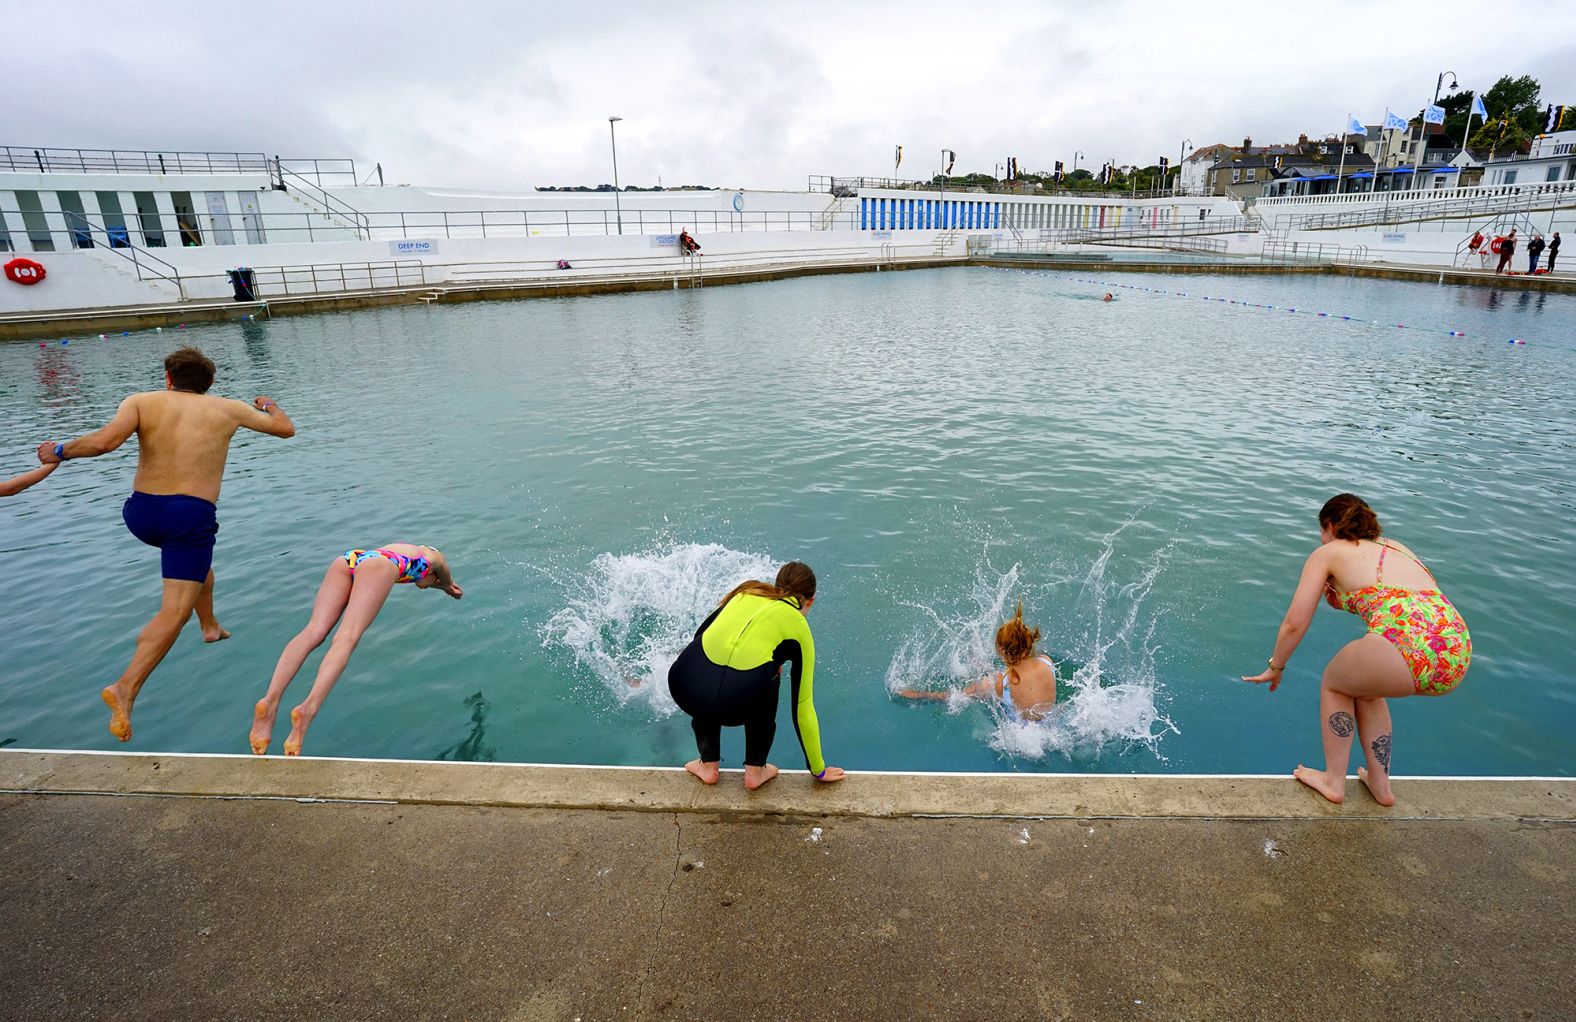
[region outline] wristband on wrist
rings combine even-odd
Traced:
[[[1278,666],[1274,663],[1273,656],[1272,654],[1268,659],[1267,664],[1268,668],[1273,672],[1279,673],[1284,672],[1285,664]]]
[[[57,442],[54,447],[53,451],[56,457],[61,461],[67,460],[67,456],[65,453],[65,442]]]
[[[277,403],[270,401],[263,404],[259,409],[265,412],[265,413],[272,409],[277,407]]]

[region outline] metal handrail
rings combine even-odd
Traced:
[[[327,192],[293,170],[286,167],[277,155],[274,159],[274,172],[279,188],[285,189],[287,175],[291,180],[291,185],[324,208],[325,214],[348,222],[345,226],[355,231],[359,240],[370,240],[370,235],[365,214]]]
[[[326,291],[374,290],[384,287],[410,287],[427,284],[425,265],[421,260],[389,260],[383,261],[324,263],[252,268],[257,283],[253,293],[260,297],[272,295],[284,296],[322,293]],[[337,281],[337,289],[324,286],[333,284]],[[391,272],[393,277],[392,283],[387,278]]]
[[[168,174],[173,173],[266,174],[270,164],[264,153],[95,149],[62,149],[56,148],[0,146],[0,169],[25,172],[122,173]]]
[[[359,184],[354,160],[347,158],[282,158],[274,157],[295,175],[304,178],[310,176],[317,187],[324,188],[323,180],[326,176],[332,185],[337,183],[355,186]]]
[[[133,263],[138,281],[145,280],[144,271],[154,278],[164,280],[175,285],[182,301],[186,298],[186,291],[179,269],[129,241],[129,234],[118,236],[110,230],[96,226],[83,216],[69,211],[62,211],[68,227],[68,238],[76,231],[84,231],[91,237],[96,234],[105,238],[107,250]],[[71,239],[75,246],[76,237]],[[168,271],[163,273],[158,267]]]

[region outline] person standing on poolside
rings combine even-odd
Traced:
[[[292,731],[283,745],[286,756],[299,755],[309,726],[346,667],[352,653],[396,584],[411,584],[418,589],[437,589],[457,600],[463,597],[462,588],[454,581],[446,558],[436,548],[395,542],[382,547],[350,550],[332,561],[316,595],[308,625],[287,644],[278,661],[267,692],[254,708],[254,721],[249,738],[254,755],[266,754],[281,697],[309,654],[319,646],[338,623],[330,651],[324,656],[308,697],[291,712]]]
[[[217,529],[216,506],[230,442],[238,427],[285,438],[295,435],[295,425],[271,398],[260,396],[250,403],[207,395],[215,376],[215,365],[197,349],[186,346],[164,359],[166,390],[133,394],[125,399],[108,425],[73,441],[41,443],[37,455],[43,465],[107,454],[135,435],[140,443],[132,496],[123,505],[123,519],[129,531],[142,542],[161,549],[163,589],[161,609],[140,632],[130,664],[118,680],[100,692],[111,713],[109,731],[122,742],[131,740],[131,708],[144,683],[168,652],[195,611],[206,643],[230,637],[214,616],[212,559]]]
[[[1561,240],[1559,231],[1554,231],[1547,250],[1548,257],[1547,266],[1547,272],[1552,275],[1555,271],[1555,267],[1560,246]]]
[[[1526,247],[1529,260],[1527,274],[1536,274],[1538,261],[1545,247],[1545,242],[1540,234],[1535,234]]]
[[[813,697],[814,642],[805,616],[816,599],[816,578],[811,568],[800,562],[789,562],[779,570],[774,585],[751,579],[733,588],[698,628],[693,639],[669,669],[669,687],[676,704],[690,716],[699,754],[685,768],[706,784],[716,784],[720,775],[720,737],[722,726],[745,727],[744,784],[749,791],[757,789],[778,775],[778,768],[766,761],[775,736],[781,666],[792,660],[792,691],[794,723],[810,774],[825,784],[842,780],[846,773],[823,762]]]
[[[1500,245],[1499,253],[1500,257],[1495,273],[1503,273],[1509,267],[1516,248],[1516,229],[1512,228],[1509,234],[1499,239]]]
[[[1362,499],[1346,492],[1330,499],[1319,512],[1322,545],[1309,555],[1265,671],[1241,680],[1278,687],[1288,660],[1306,633],[1322,593],[1332,608],[1348,610],[1367,621],[1368,633],[1344,646],[1324,669],[1320,701],[1325,770],[1298,765],[1293,775],[1332,803],[1342,803],[1353,732],[1360,734],[1368,767],[1357,772],[1380,805],[1394,805],[1390,781],[1392,726],[1386,699],[1418,695],[1444,695],[1459,685],[1469,666],[1472,650],[1470,635],[1462,616],[1439,588],[1431,573],[1409,549],[1393,541],[1382,540],[1378,517]]]

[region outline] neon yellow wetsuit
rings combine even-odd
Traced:
[[[711,613],[669,671],[669,687],[676,702],[691,718],[702,762],[720,762],[720,728],[744,725],[746,741],[745,765],[764,766],[773,742],[782,664],[792,661],[792,693],[795,728],[810,772],[819,776],[825,771],[813,698],[814,642],[797,597],[774,599],[742,593]]]

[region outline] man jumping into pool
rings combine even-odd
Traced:
[[[164,360],[166,389],[127,396],[108,425],[73,441],[41,443],[37,456],[44,465],[107,454],[136,434],[140,445],[132,495],[123,506],[123,521],[136,539],[161,549],[163,588],[161,609],[140,632],[131,662],[120,678],[100,693],[111,713],[109,731],[122,742],[131,740],[131,707],[144,683],[172,647],[184,625],[195,611],[206,643],[230,637],[214,616],[212,558],[217,528],[216,507],[230,441],[238,427],[285,438],[295,435],[295,425],[271,398],[259,396],[252,403],[206,395],[215,375],[215,365],[196,348],[184,347]]]

